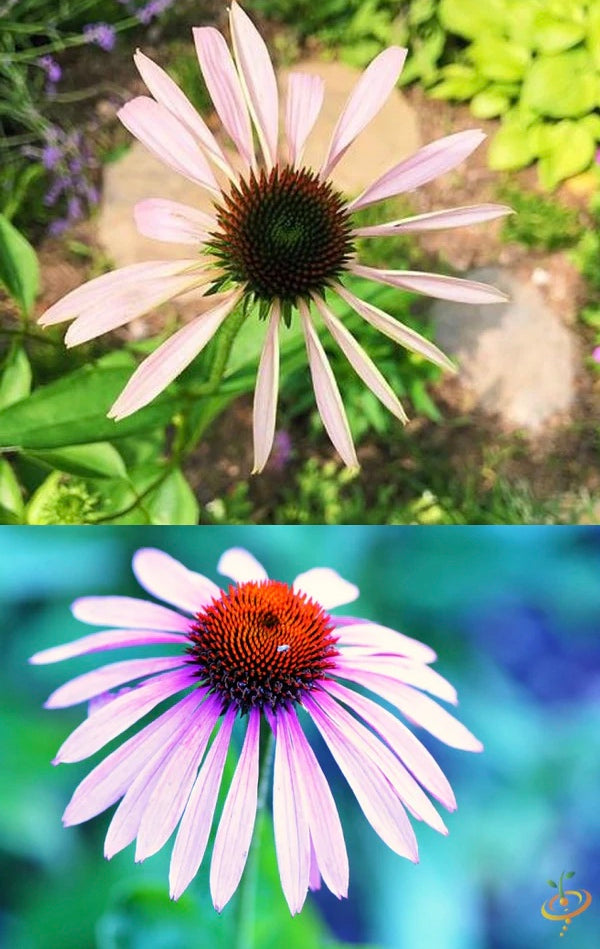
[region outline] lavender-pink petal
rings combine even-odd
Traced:
[[[90,596],[77,599],[72,605],[72,612],[76,619],[94,625],[113,625],[117,627],[128,627],[139,630],[144,628],[174,632],[189,633],[190,620],[167,608],[151,602],[130,597],[114,596]]]
[[[184,665],[187,657],[183,656],[146,659],[135,659],[109,664],[76,677],[54,691],[45,702],[44,707],[49,709],[66,707],[80,703],[136,679],[157,674]]]
[[[33,664],[44,664],[56,662],[82,655],[119,648],[161,644],[178,645],[182,647],[186,646],[186,641],[181,634],[144,630],[114,629],[91,634],[69,643],[43,650],[30,657],[29,662]]]
[[[152,595],[194,615],[214,598],[218,598],[221,592],[218,586],[206,577],[191,571],[174,558],[160,550],[153,548],[142,548],[135,553],[132,561],[133,571],[139,583]]]
[[[291,736],[288,730],[286,712],[281,712],[276,717],[276,739],[273,778],[273,814],[275,845],[281,885],[291,914],[294,915],[301,911],[307,895],[310,869],[310,840],[309,825],[301,788],[297,781]]]

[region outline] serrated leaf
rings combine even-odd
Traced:
[[[36,252],[29,242],[14,226],[5,215],[0,213],[0,281],[6,288],[8,292],[25,314],[29,314],[36,299],[39,283],[39,267]]]
[[[23,347],[19,345],[13,345],[10,350],[5,361],[0,381],[0,410],[27,397],[31,390],[32,373],[28,357]]]

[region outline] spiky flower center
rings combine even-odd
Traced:
[[[188,635],[191,642],[188,651],[196,664],[200,681],[215,693],[222,696],[226,704],[234,703],[243,714],[253,707],[276,709],[296,702],[332,669],[336,651],[332,620],[320,606],[282,582],[270,581],[247,582],[231,588],[198,613]]]
[[[350,217],[344,209],[344,197],[326,181],[322,181],[315,172],[290,166],[275,166],[268,175],[263,169],[257,177],[254,173],[223,195],[223,203],[215,209],[219,227],[213,236],[212,248],[230,279],[247,284],[249,290],[258,300],[270,302],[277,298],[292,304],[300,298],[309,299],[311,293],[319,294],[340,275],[353,251]]]

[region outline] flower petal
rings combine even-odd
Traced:
[[[295,711],[291,710],[284,713],[292,740],[292,749],[289,756],[294,772],[296,781],[304,797],[309,819],[311,842],[311,856],[318,872],[313,872],[315,868],[311,866],[310,889],[316,889],[321,881],[314,878],[321,874],[331,892],[339,898],[347,896],[349,877],[349,866],[342,828],[335,802],[327,781],[309,744],[302,730]]]
[[[216,305],[178,331],[143,361],[133,374],[122,393],[109,411],[108,416],[118,421],[145,406],[161,392],[180,374],[208,343],[239,300],[243,292],[243,287],[213,296]]]
[[[189,570],[174,558],[162,551],[154,548],[142,548],[135,553],[133,559],[133,571],[138,581],[149,593],[194,615],[214,598],[218,598],[221,592],[218,586],[206,577]]]
[[[289,162],[293,165],[300,164],[307,139],[314,126],[322,105],[324,94],[324,82],[321,77],[307,73],[294,72],[289,74],[288,82],[286,116],[285,120]]]
[[[249,581],[260,582],[268,579],[267,573],[263,566],[249,552],[242,548],[237,547],[228,549],[221,555],[217,567],[219,573],[232,579],[237,585]]]
[[[152,630],[163,630],[173,632],[189,633],[190,621],[172,610],[154,603],[129,597],[111,596],[91,596],[76,599],[70,608],[76,619],[94,625],[111,625],[127,627],[139,630],[145,628]]]
[[[207,845],[232,732],[237,712],[233,705],[228,708],[219,731],[214,740],[203,763],[185,809],[172,853],[169,878],[171,899],[177,900],[195,876],[201,864]]]
[[[235,174],[212,133],[193,105],[174,80],[160,67],[138,49],[134,56],[134,62],[152,96],[176,118],[180,120],[198,139],[217,166],[221,168],[228,177],[232,178]]]
[[[153,198],[140,201],[134,206],[134,218],[138,232],[144,236],[160,241],[197,245],[205,244],[209,237],[210,231],[216,227],[217,223],[215,219],[204,212],[184,204],[166,199]]]
[[[55,764],[82,760],[93,754],[136,722],[165,699],[180,691],[196,683],[197,679],[188,669],[166,672],[133,690],[118,697],[92,714],[73,731],[60,748],[54,760]]]
[[[333,722],[312,696],[306,695],[302,699],[302,703],[307,710],[349,784],[366,818],[376,832],[392,850],[414,862],[418,861],[418,849],[414,833],[401,803],[386,776],[365,752],[362,747],[355,744],[352,735]]]
[[[381,109],[395,86],[403,67],[407,52],[404,48],[392,46],[380,53],[367,67],[356,84],[347,101],[334,130],[327,155],[320,173],[323,178],[327,177],[357,136]]]
[[[452,372],[456,372],[455,366],[435,345],[412,329],[401,323],[377,307],[364,301],[357,297],[338,283],[334,288],[336,293],[361,316],[375,328],[399,344],[410,350],[419,354],[439,366]]]
[[[230,53],[223,37],[213,26],[192,29],[198,59],[206,85],[216,110],[224,127],[248,166],[255,167],[255,158],[250,119],[238,76]]]
[[[174,644],[185,646],[187,641],[180,634],[143,630],[109,630],[86,636],[72,642],[42,650],[30,657],[29,662],[33,664],[43,664],[56,662],[77,656],[123,647],[162,644]]]
[[[245,866],[252,837],[256,815],[258,782],[260,711],[253,707],[249,713],[247,730],[242,749],[224,805],[214,844],[210,872],[210,889],[215,909],[220,912],[236,890]]]
[[[299,301],[299,307],[316,401],[323,424],[334,446],[347,466],[351,468],[359,467],[345,411],[337,384],[327,357],[310,318],[308,307],[304,301]]]
[[[407,232],[417,232],[473,225],[513,213],[513,209],[507,206],[492,204],[480,204],[430,212],[382,224],[353,229],[353,235],[361,237],[394,235]]]
[[[373,653],[389,653],[403,656],[427,663],[434,661],[437,657],[435,652],[429,646],[390,628],[358,618],[343,616],[330,617],[335,626],[340,646],[354,646],[367,648]]]
[[[310,869],[310,839],[309,826],[302,791],[298,786],[292,741],[288,728],[286,711],[282,710],[274,716],[276,724],[276,738],[273,777],[273,813],[275,845],[281,885],[291,914],[294,915],[301,911],[307,895]]]
[[[343,650],[336,660],[336,669],[339,676],[353,679],[356,674],[364,685],[368,679],[375,684],[367,687],[376,689],[376,682],[382,678],[414,686],[453,704],[457,704],[457,697],[455,688],[438,673],[427,665],[391,655],[361,655],[362,651],[350,648]]]
[[[164,765],[147,804],[138,829],[135,862],[141,862],[161,849],[173,832],[184,810],[196,778],[198,769],[214,727],[221,713],[222,699],[217,694],[208,697],[194,718],[172,754]]]
[[[346,580],[332,568],[312,568],[297,576],[293,583],[294,590],[302,592],[319,604],[323,609],[330,610],[354,601],[360,596],[360,590],[356,585]]]
[[[248,16],[237,3],[233,0],[229,15],[230,27],[235,59],[242,86],[257,132],[268,170],[277,162],[278,125],[279,117],[278,92],[275,72],[265,43],[260,34]]]
[[[188,717],[193,714],[200,703],[201,697],[195,692],[186,697],[130,738],[95,767],[77,787],[63,815],[63,825],[70,826],[84,822],[104,811],[122,797],[145,765],[162,747]]]
[[[390,197],[413,190],[456,167],[472,153],[486,137],[482,130],[475,129],[455,133],[428,144],[387,171],[347,206],[347,211],[354,211]]]
[[[183,665],[186,661],[186,655],[171,657],[127,660],[110,664],[83,674],[69,681],[54,691],[44,703],[45,708],[60,708],[78,704],[138,678],[149,676]]]
[[[349,269],[357,275],[375,281],[437,298],[472,304],[488,304],[505,302],[509,299],[506,294],[494,287],[483,283],[447,276],[423,272],[383,270],[354,264]]]
[[[332,695],[343,702],[360,715],[369,726],[375,729],[421,784],[427,790],[450,811],[456,810],[456,800],[448,780],[431,754],[409,729],[393,715],[379,704],[336,681],[329,680],[324,687]]]
[[[263,470],[272,448],[275,429],[279,375],[279,339],[278,335],[280,315],[280,303],[276,300],[273,305],[259,365],[254,397],[253,410],[254,465],[252,473],[258,473]]]
[[[400,402],[380,371],[364,350],[353,336],[318,296],[313,296],[313,300],[331,334],[355,371],[365,384],[390,412],[405,424],[409,420]]]
[[[166,165],[195,183],[201,185],[217,197],[221,194],[218,184],[204,155],[187,129],[167,108],[149,97],[139,96],[128,102],[116,113],[122,123],[152,154]]]
[[[65,342],[68,347],[81,344],[132,321],[187,291],[211,282],[213,275],[207,270],[202,271],[200,262],[196,262],[191,270],[181,265],[188,262],[178,261],[179,266],[170,268],[175,272],[167,275],[149,274],[143,283],[128,279],[119,286],[115,286],[100,299],[92,305],[72,323],[65,336]]]
[[[160,261],[154,261],[133,264],[102,275],[87,282],[71,291],[45,311],[38,321],[41,326],[55,325],[75,318],[92,307],[97,307],[106,302],[107,295],[114,292],[118,295],[126,286],[138,288],[145,285],[147,280],[155,280],[180,275],[187,269],[198,268],[198,260]]]

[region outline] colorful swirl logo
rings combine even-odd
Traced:
[[[573,917],[581,914],[591,905],[592,895],[586,890],[564,890],[563,878],[570,879],[576,874],[572,871],[567,872],[562,871],[558,884],[552,880],[548,880],[549,885],[559,891],[541,906],[541,914],[549,920],[562,921],[563,925],[559,936],[563,937],[567,931]]]

